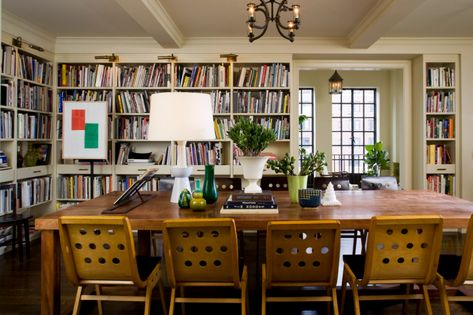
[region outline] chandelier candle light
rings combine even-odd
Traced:
[[[273,0],[260,0],[260,4],[250,3],[247,4],[248,18],[247,22],[248,28],[248,33],[249,41],[252,42],[262,37],[265,33],[268,27],[269,22],[275,22],[277,30],[282,37],[292,42],[294,41],[294,31],[299,29],[300,22],[300,5],[293,5],[289,7],[286,0],[279,1]],[[283,25],[281,22],[281,13],[285,13],[288,12],[293,12],[293,19],[287,21],[287,25]],[[261,25],[257,24],[255,13],[260,12],[264,17],[264,24]],[[260,33],[256,35],[254,33],[255,29],[260,31]],[[288,30],[287,34],[284,33]]]

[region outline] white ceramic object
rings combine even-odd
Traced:
[[[249,157],[244,156],[239,158],[241,164],[243,169],[243,177],[248,181],[248,185],[245,187],[244,192],[247,193],[261,193],[262,191],[261,187],[258,185],[258,181],[262,178],[264,168],[268,158],[267,156],[263,156]]]
[[[321,201],[321,204],[324,206],[334,206],[341,205],[340,201],[337,200],[334,188],[333,189],[333,185],[330,181],[326,189],[323,197]]]

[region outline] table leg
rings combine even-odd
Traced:
[[[141,256],[148,256],[150,255],[151,237],[151,232],[147,230],[138,230],[138,243],[137,254]]]
[[[26,250],[26,255],[29,259],[30,255],[30,243],[29,226],[29,221],[28,219],[24,221],[24,227],[23,225],[24,231],[25,244]]]
[[[41,257],[42,261],[41,266],[41,315],[60,315],[60,258],[61,252],[60,252],[58,231],[48,230],[43,230],[41,233]]]

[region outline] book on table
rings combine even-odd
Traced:
[[[271,192],[269,191],[263,191],[262,193],[250,194],[246,194],[242,192],[235,192],[231,195],[228,198],[221,209],[220,213],[225,214],[238,214],[242,213],[257,214],[255,213],[264,214],[269,214],[278,213],[278,209],[277,204]]]

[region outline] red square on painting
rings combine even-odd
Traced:
[[[71,117],[72,121],[72,130],[84,130],[85,128],[85,110],[83,109],[75,109],[73,110],[72,111]]]

